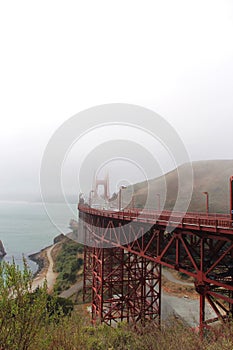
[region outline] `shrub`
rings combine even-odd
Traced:
[[[77,254],[83,251],[83,246],[73,241],[63,243],[61,251],[58,254],[55,260],[55,271],[59,273],[54,288],[55,293],[59,293],[67,289],[76,282],[77,278],[77,272],[81,267],[83,263],[83,258],[77,258]]]
[[[28,349],[32,343],[34,338],[39,331],[42,325],[48,319],[47,306],[47,288],[45,284],[40,290],[40,293],[34,294],[33,299],[31,294],[32,280],[32,274],[24,261],[24,270],[21,272],[14,262],[11,264],[5,262],[1,262],[0,267],[0,346],[5,350],[14,350]]]

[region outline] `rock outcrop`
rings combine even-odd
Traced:
[[[0,260],[2,258],[6,255],[6,251],[5,250],[2,242],[0,239]]]
[[[61,234],[60,234],[54,238],[53,243],[54,244],[58,243],[64,240],[66,237],[62,232]]]

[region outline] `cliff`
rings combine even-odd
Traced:
[[[6,255],[6,251],[5,250],[2,242],[0,239],[0,260],[2,258]]]

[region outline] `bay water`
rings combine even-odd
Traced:
[[[0,239],[2,241],[7,254],[3,259],[7,261],[11,262],[13,257],[17,265],[21,267],[23,266],[23,255],[25,256],[32,271],[36,272],[37,268],[37,264],[28,259],[28,255],[39,251],[43,248],[53,244],[53,240],[58,234],[63,233],[65,234],[71,231],[69,227],[69,223],[71,219],[77,219],[77,205],[67,205],[58,203],[46,204],[46,207],[50,215],[50,218],[46,211],[45,206],[41,203],[15,202],[0,202]]]

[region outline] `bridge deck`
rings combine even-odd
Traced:
[[[87,205],[78,205],[81,230],[86,242],[85,246],[86,256],[84,266],[84,295],[90,281],[92,300],[92,316],[93,320],[98,318],[107,323],[118,318],[137,321],[146,318],[152,319],[161,313],[161,266],[169,267],[194,278],[195,282],[195,288],[200,297],[199,323],[201,332],[212,323],[213,319],[207,320],[205,314],[205,305],[207,301],[217,315],[214,319],[223,321],[233,315],[233,222],[228,214],[186,213],[133,208],[120,211],[92,208]],[[113,249],[102,249],[105,243],[110,243]]]
[[[192,230],[219,233],[233,235],[233,222],[228,214],[223,214],[211,213],[207,215],[204,213],[187,212],[187,213],[164,211],[160,212],[155,210],[149,209],[145,209],[141,210],[137,208],[127,209],[120,211],[115,211],[100,209],[95,209],[87,206],[83,205],[78,207],[80,211],[93,215],[115,219],[119,219],[125,221],[134,221],[144,223],[152,224],[156,224],[160,226],[165,226],[176,227],[184,229],[190,229]]]

